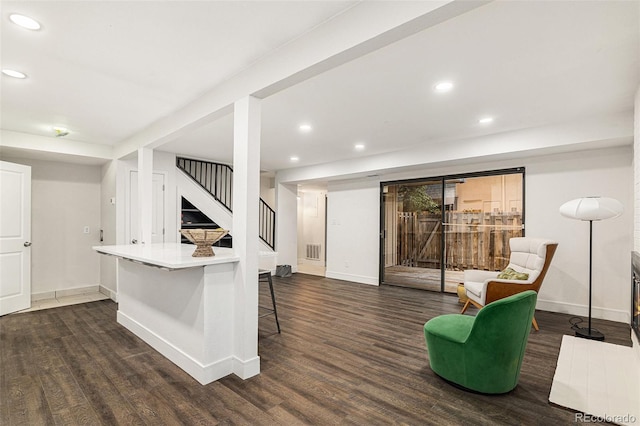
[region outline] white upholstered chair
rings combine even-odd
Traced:
[[[548,269],[558,244],[552,241],[544,239],[524,237],[510,238],[510,247],[511,253],[508,267],[520,273],[526,273],[530,276],[525,280],[500,279],[496,278],[500,272],[476,270],[464,270],[464,287],[468,299],[463,308],[461,313],[464,313],[471,303],[479,309],[492,302],[514,294],[529,290],[538,292]],[[535,329],[540,330],[534,316],[532,323]]]

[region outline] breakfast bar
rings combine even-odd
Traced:
[[[234,316],[234,287],[239,259],[231,248],[215,248],[215,257],[191,257],[196,246],[176,243],[163,244],[96,246],[95,250],[100,253],[117,257],[118,306],[117,321],[204,385],[234,372],[243,379],[259,373],[259,357],[249,360],[238,359],[234,352]]]

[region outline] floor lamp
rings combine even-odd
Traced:
[[[593,221],[603,220],[613,218],[621,215],[623,211],[623,207],[621,203],[615,199],[600,197],[585,197],[566,202],[560,208],[560,214],[569,218],[585,221],[589,221],[589,296],[588,327],[580,327],[574,326],[575,336],[593,340],[604,341],[604,335],[591,327],[592,313],[592,237]]]

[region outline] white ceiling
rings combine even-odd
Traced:
[[[499,2],[492,2],[269,96],[262,103],[261,169],[278,170],[451,142],[461,139],[599,117],[632,110],[634,95],[640,83],[640,1]],[[24,2],[3,2],[2,19],[2,67],[19,67],[31,76],[23,81],[2,78],[2,129],[50,136],[50,125],[62,125],[72,130],[68,138],[94,143],[116,144],[180,107],[286,43],[350,7],[355,2]],[[233,118],[228,115],[158,149],[225,162],[231,162]],[[41,32],[29,32],[7,23],[7,15],[15,10],[29,15],[44,23]],[[432,86],[441,79],[454,80],[455,90],[446,94],[434,94]],[[313,132],[302,135],[296,127],[304,121],[313,125]],[[477,119],[488,114],[496,119],[491,125],[478,125]],[[359,141],[367,146],[363,153],[352,148]],[[298,163],[288,161],[292,154],[301,157]]]
[[[25,81],[2,77],[2,128],[38,135],[52,136],[51,126],[63,126],[73,131],[67,138],[99,144],[115,144],[188,103],[266,55],[348,8],[356,2],[342,1],[315,2],[171,1],[2,1],[1,67],[21,70],[30,76]],[[40,31],[29,31],[12,24],[7,17],[14,12],[28,15],[43,24]]]

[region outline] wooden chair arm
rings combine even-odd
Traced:
[[[497,300],[528,290],[533,290],[538,292],[539,288],[539,284],[535,282],[526,284],[492,281],[487,282],[485,305]]]

